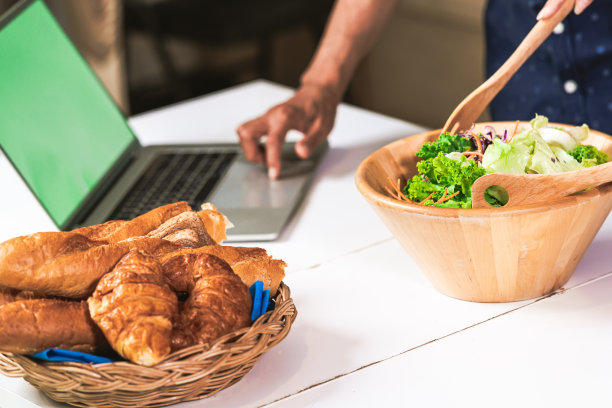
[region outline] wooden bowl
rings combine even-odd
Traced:
[[[439,292],[455,298],[480,302],[509,302],[538,297],[562,287],[568,280],[612,208],[612,182],[551,202],[505,208],[469,209],[448,209],[403,202],[393,198],[386,192],[385,186],[390,187],[390,180],[401,179],[402,186],[417,173],[416,166],[418,159],[414,154],[424,142],[436,140],[441,130],[432,130],[393,142],[374,152],[360,164],[356,173],[356,186],[388,228]],[[592,144],[612,157],[612,137],[594,130],[583,144]],[[485,125],[492,125],[499,132],[505,128],[511,133],[516,123],[504,122],[480,123],[475,130],[479,132]]]

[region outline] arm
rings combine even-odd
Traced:
[[[327,138],[333,127],[337,107],[358,64],[371,47],[393,10],[397,0],[337,0],[325,33],[316,53],[308,68],[302,76],[300,87],[292,98],[272,108],[262,116],[245,123],[237,129],[246,158],[261,164],[267,164],[270,177],[277,178],[281,168],[280,158],[282,147],[287,133],[291,128],[301,132],[305,135],[296,145],[296,153],[303,158],[307,158],[319,144]],[[260,145],[259,140],[266,135],[265,149]]]

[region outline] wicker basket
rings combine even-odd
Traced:
[[[0,354],[0,371],[7,376],[22,377],[54,400],[82,407],[158,407],[207,397],[239,381],[253,366],[264,352],[273,347],[286,337],[297,314],[288,286],[281,282],[278,293],[274,299],[274,310],[267,312],[249,327],[241,329],[220,338],[214,344],[193,346],[173,353],[155,367],[144,367],[128,362],[117,362],[97,365],[71,362],[44,362],[21,355],[9,353]]]

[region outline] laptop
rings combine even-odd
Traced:
[[[59,229],[68,230],[82,226],[101,223],[111,219],[129,219],[159,206],[178,201],[187,201],[195,211],[205,202],[212,202],[235,226],[228,231],[228,241],[263,241],[276,239],[304,196],[327,147],[323,146],[310,159],[302,160],[295,155],[292,144],[285,144],[283,155],[283,170],[278,180],[269,180],[266,169],[245,159],[238,144],[221,144],[141,146],[122,114],[93,72],[62,30],[42,0],[26,0],[20,2],[0,18],[0,147]]]

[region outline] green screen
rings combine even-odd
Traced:
[[[62,226],[71,214],[135,138],[122,115],[91,69],[73,46],[41,0],[32,4],[0,31],[0,145],[58,226]]]

